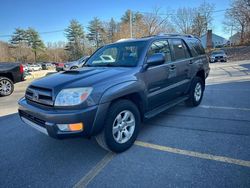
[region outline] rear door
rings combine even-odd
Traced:
[[[190,68],[190,64],[192,64],[192,59],[188,48],[183,40],[179,38],[175,38],[177,39],[169,39],[171,50],[173,53],[173,61],[169,64],[169,68],[172,75],[173,73],[173,77],[172,81],[174,85],[172,92],[172,98],[176,98],[179,97],[185,93],[188,88],[189,84],[191,80],[190,73],[191,69]]]

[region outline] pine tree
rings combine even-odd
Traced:
[[[20,28],[16,28],[15,31],[11,37],[10,43],[14,46],[17,46],[22,44],[27,43],[27,37],[26,32],[25,30]]]
[[[139,33],[142,33],[143,29],[141,26],[143,25],[142,22],[143,15],[138,12],[132,12],[132,11],[128,9],[121,18],[120,28],[119,29],[121,30],[120,35],[121,38],[129,38],[131,37],[130,30],[130,24],[133,26],[132,27],[132,33],[133,37],[139,37],[143,35]],[[130,20],[131,20],[131,21],[132,23],[130,23]],[[130,16],[132,18],[130,19]]]
[[[68,38],[68,44],[67,42],[66,50],[68,50],[70,55],[70,59],[73,60],[75,60],[79,58],[83,55],[84,51],[84,31],[82,25],[76,20],[72,20],[71,19],[70,24],[66,30],[65,29],[67,40]]]
[[[39,34],[36,30],[32,28],[28,28],[28,30],[26,32],[27,39],[28,43],[28,45],[32,50],[34,52],[35,62],[37,61],[37,55],[38,51],[42,50],[46,47],[45,46],[43,42],[40,38]]]
[[[96,17],[91,21],[90,20],[88,28],[89,32],[89,35],[88,33],[87,37],[89,40],[89,41],[93,42],[96,48],[99,48],[103,43],[104,35],[103,37],[104,31],[104,29],[100,20]]]
[[[25,57],[24,58],[25,54],[23,52],[23,48],[24,48],[28,46],[28,43],[27,34],[25,30],[20,28],[16,28],[12,36],[11,35],[10,44],[11,44],[10,46],[11,48],[15,48],[16,50],[15,49],[16,54],[14,55],[16,59],[16,61],[24,61]]]
[[[109,42],[113,43],[114,41],[115,43],[115,39],[117,32],[117,25],[114,19],[112,17],[109,23],[108,22],[108,27],[107,36],[109,40]]]

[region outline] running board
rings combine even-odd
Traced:
[[[161,113],[172,107],[176,106],[178,104],[183,102],[189,98],[188,96],[183,96],[185,97],[180,97],[171,102],[164,105],[160,106],[153,110],[146,113],[144,116],[146,119],[149,119],[159,114],[160,113]]]

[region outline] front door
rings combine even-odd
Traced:
[[[144,78],[146,85],[147,89],[148,109],[149,110],[151,110],[157,107],[162,105],[171,100],[170,96],[171,85],[175,76],[171,72],[169,68],[169,64],[172,60],[169,43],[167,39],[163,40],[158,40],[152,43],[148,51],[147,56],[148,57],[149,57],[155,53],[164,53],[165,57],[165,63],[161,65],[150,67],[144,72]]]

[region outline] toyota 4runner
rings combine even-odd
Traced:
[[[87,61],[84,68],[77,70],[66,71],[61,73],[57,73],[32,82],[28,87],[24,97],[19,100],[19,114],[23,122],[52,137],[57,138],[75,137],[76,136],[95,137],[99,145],[108,150],[116,152],[122,152],[129,148],[135,141],[139,132],[141,122],[158,114],[173,106],[185,101],[188,106],[195,106],[199,105],[202,99],[205,86],[205,80],[209,73],[209,66],[208,59],[200,42],[197,38],[189,35],[175,35],[168,34],[122,41],[107,45],[97,50]],[[110,57],[109,59],[101,58],[103,57]]]

